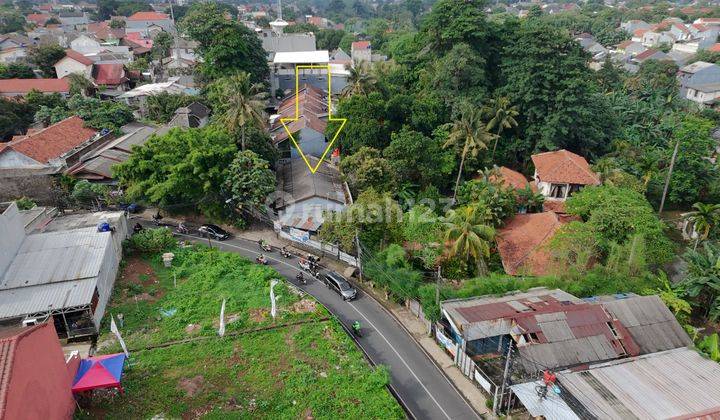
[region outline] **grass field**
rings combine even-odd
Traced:
[[[270,315],[269,282],[277,275],[272,269],[254,264],[237,255],[199,247],[174,251],[176,256],[171,269],[163,267],[159,255],[127,257],[104,323],[109,323],[109,314],[123,314],[124,324],[121,331],[131,353],[131,359],[123,380],[125,395],[97,395],[77,417],[110,418],[149,418],[158,415],[168,418],[324,418],[328,419],[349,418],[404,418],[403,411],[385,387],[389,378],[385,368],[372,368],[335,320],[330,317],[326,309],[307,296],[302,296],[282,282],[274,288],[278,298],[278,317],[274,321]],[[99,340],[102,354],[120,351],[119,344],[106,332]],[[216,336],[222,298],[226,298],[226,337]],[[155,346],[176,342],[163,348]]]

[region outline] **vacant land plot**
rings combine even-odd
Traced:
[[[121,330],[131,353],[131,360],[123,381],[125,395],[96,396],[79,416],[114,418],[150,418],[154,416],[169,418],[401,418],[405,415],[385,387],[389,378],[385,369],[372,369],[339,325],[329,315],[326,309],[307,296],[302,296],[282,282],[275,287],[278,305],[277,319],[270,317],[269,281],[277,275],[272,269],[254,264],[237,255],[200,247],[174,250],[173,268],[164,268],[158,255],[128,257],[116,286],[109,312],[122,315],[124,321]],[[102,354],[119,351],[120,347],[111,335],[105,333],[99,341]],[[226,299],[226,335],[222,339],[216,335],[222,298]]]

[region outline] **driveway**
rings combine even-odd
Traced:
[[[392,387],[410,413],[417,419],[480,419],[479,415],[475,412],[441,371],[427,356],[391,315],[377,302],[372,298],[359,291],[359,297],[351,302],[344,302],[338,294],[328,288],[321,282],[306,274],[307,284],[301,286],[295,277],[299,270],[297,257],[289,259],[282,257],[278,251],[264,253],[268,258],[269,264],[289,281],[316,298],[320,302],[344,324],[349,327],[356,319],[361,322],[363,334],[357,341],[375,364],[387,366],[390,370]],[[238,253],[254,261],[260,251],[258,244],[242,239],[234,238],[223,242],[212,241],[212,246],[223,250]],[[193,239],[208,241],[191,235],[180,235]]]

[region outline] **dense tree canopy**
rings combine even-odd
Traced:
[[[266,55],[262,47],[260,40],[255,33],[236,21],[226,19],[216,3],[195,3],[188,12],[181,22],[182,26],[189,35],[199,43],[198,52],[204,61],[199,65],[199,72],[209,80],[240,71],[244,71],[250,74],[255,82],[264,83],[269,73]]]

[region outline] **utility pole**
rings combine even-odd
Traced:
[[[661,201],[658,212],[658,216],[662,213],[664,206],[665,201],[668,190],[671,177],[676,159],[678,153],[680,140],[678,139],[676,142],[672,156],[668,174],[666,178],[662,196]]]
[[[441,273],[441,267],[439,264],[437,268],[436,283],[436,304],[440,309],[440,293]]]
[[[356,249],[357,257],[356,259],[359,271],[359,279],[362,283],[363,281],[363,271],[362,267],[361,250],[359,238],[359,233],[357,229],[356,231],[355,237]],[[339,251],[339,246],[338,249]]]
[[[506,386],[510,363],[513,343],[512,336],[508,339],[510,340],[508,348],[508,352],[506,357],[506,361],[504,369],[503,378],[499,399],[500,399],[499,404],[499,410],[497,411],[502,411],[503,399]]]

